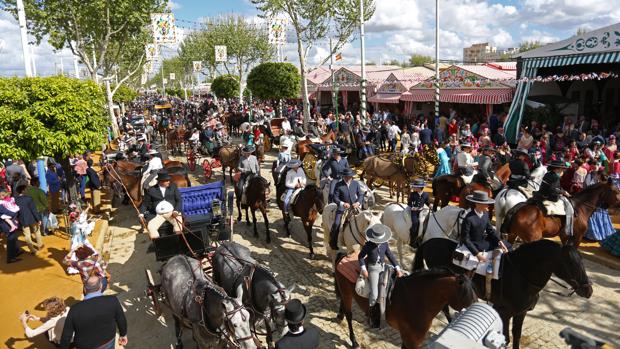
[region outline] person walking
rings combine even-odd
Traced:
[[[304,327],[303,324],[307,311],[306,307],[297,299],[291,299],[287,304],[285,308],[285,320],[287,321],[288,331],[281,339],[276,342],[276,349],[314,349],[318,347],[319,343],[319,334],[315,327]]]
[[[116,329],[118,328],[120,336],[117,344],[124,346],[128,343],[127,334],[127,322],[121,305],[118,299],[114,296],[109,295],[105,296],[101,293],[102,285],[101,278],[94,276],[90,276],[84,286],[84,300],[72,306],[67,315],[64,326],[59,347],[62,349],[69,349],[73,338],[73,343],[77,349],[114,349],[115,345]]]
[[[42,221],[41,232],[43,236],[50,234],[48,227],[49,205],[47,195],[43,190],[39,188],[39,180],[36,176],[31,179],[31,184],[27,187],[25,191],[25,195],[31,197],[35,204],[36,209],[40,216]]]
[[[7,264],[8,264],[22,260],[18,257],[23,251],[18,246],[18,232],[15,227],[15,224],[10,220],[14,220],[18,215],[18,211],[5,207],[5,205],[0,204],[0,215],[3,219],[0,219],[0,233],[1,233],[6,235],[6,250]],[[8,198],[12,199],[6,189],[0,187],[0,201],[3,201]]]
[[[66,317],[70,308],[65,306],[64,301],[58,297],[51,297],[43,301],[42,305],[46,312],[46,314],[43,318],[33,315],[27,310],[21,314],[19,318],[23,326],[26,337],[30,339],[44,333],[50,342],[57,346],[60,344],[60,340]],[[27,323],[32,320],[33,321],[41,322],[42,324],[35,328],[31,328]]]
[[[30,250],[33,255],[44,247],[41,235],[40,228],[42,221],[33,199],[25,194],[26,185],[19,185],[16,190],[16,196],[15,201],[19,208],[18,215],[17,215],[20,225],[23,229],[25,240]],[[32,237],[34,234],[36,241],[36,246],[33,244]]]
[[[48,186],[50,202],[50,211],[53,213],[58,213],[60,209],[60,198],[62,186],[61,180],[56,170],[56,164],[52,162],[48,163],[48,168],[46,172],[46,179]]]

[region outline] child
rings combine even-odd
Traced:
[[[0,205],[1,205],[8,210],[15,213],[19,211],[19,208],[15,201],[13,197],[12,198],[6,190],[0,189]],[[6,222],[10,227],[10,232],[15,231],[18,227],[16,222],[10,216],[6,215],[2,215],[0,218]]]

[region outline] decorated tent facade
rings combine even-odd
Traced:
[[[620,23],[579,35],[523,53],[518,58],[518,71],[519,81],[505,126],[506,138],[511,143],[516,144],[520,126],[524,116],[525,103],[533,86],[541,83],[536,81],[547,78],[554,80],[561,95],[567,97],[571,85],[582,80],[578,77],[573,80],[573,75],[597,73],[608,71],[617,71],[620,67]],[[589,96],[578,96],[582,103],[584,98],[589,99],[591,104],[597,104],[604,103],[603,99],[611,98],[617,101],[616,96],[607,97],[611,89],[605,88],[605,83],[597,83],[591,80],[592,86],[591,92],[585,91]],[[594,89],[599,99],[595,101]]]
[[[395,71],[390,74],[379,86],[375,95],[369,98],[368,102],[374,104],[375,108],[383,107],[391,110],[397,109],[407,116],[412,112],[406,108],[412,104],[403,101],[402,97],[409,94],[409,88],[414,85],[429,78],[434,74],[432,70],[424,67],[415,67]]]

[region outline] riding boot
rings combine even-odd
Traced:
[[[380,328],[380,307],[379,303],[375,303],[374,305],[369,307],[368,318],[370,328]]]
[[[338,239],[339,229],[335,229],[335,231],[332,231],[330,234],[330,238],[329,245],[332,250],[337,250],[339,249],[338,244]]]
[[[409,244],[413,249],[417,248],[419,244],[417,240],[418,234],[418,225],[413,223],[410,229],[410,239]]]

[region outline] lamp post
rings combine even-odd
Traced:
[[[16,4],[18,15],[18,19],[21,35],[21,40],[23,52],[24,64],[26,77],[33,77],[32,71],[31,60],[28,42],[25,12],[23,0],[16,0]]]
[[[360,35],[361,57],[361,79],[360,102],[360,117],[364,125],[366,122],[366,106],[366,78],[365,55],[365,35],[364,24],[365,20],[364,9],[364,0],[360,0]]]
[[[435,39],[436,43],[435,50],[435,81],[434,85],[435,89],[435,118],[439,118],[440,87],[439,89],[439,57],[438,59],[439,53],[439,10],[438,6],[439,0],[436,0],[435,27]]]

